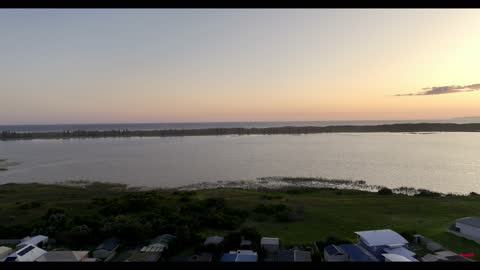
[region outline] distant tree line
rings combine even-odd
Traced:
[[[414,124],[367,125],[361,126],[356,126],[350,125],[317,127],[313,126],[295,127],[290,126],[265,128],[218,128],[196,129],[149,130],[130,130],[126,129],[122,130],[94,131],[79,130],[56,132],[35,132],[29,133],[6,131],[1,132],[0,136],[0,140],[35,139],[58,139],[81,138],[127,137],[159,137],[182,136],[197,136],[220,135],[262,135],[285,134],[301,134],[324,133],[353,133],[376,132],[480,132],[480,123],[464,124],[442,123],[416,123]]]

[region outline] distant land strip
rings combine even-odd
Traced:
[[[293,126],[262,128],[217,128],[195,129],[148,130],[115,130],[93,131],[80,130],[51,132],[20,132],[2,131],[0,135],[0,140],[44,139],[95,138],[118,137],[165,137],[188,136],[208,136],[231,135],[268,135],[291,134],[339,133],[360,133],[383,132],[409,133],[426,132],[480,132],[480,123],[463,124],[443,123],[416,123],[414,124],[401,124],[367,125],[359,126],[353,125],[331,126],[318,127],[316,126],[307,126],[301,127]]]

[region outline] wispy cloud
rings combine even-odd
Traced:
[[[480,90],[480,84],[470,84],[472,85],[458,86],[460,85],[444,86],[434,87],[422,88],[423,91],[422,91],[415,93],[401,94],[397,94],[394,96],[416,96],[437,95],[464,92],[468,92]]]

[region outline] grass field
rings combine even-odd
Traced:
[[[293,209],[300,207],[304,209],[303,220],[278,223],[272,219],[258,221],[249,217],[244,225],[254,226],[265,236],[280,237],[283,245],[308,243],[334,236],[357,241],[353,231],[389,228],[398,231],[414,231],[430,238],[455,252],[475,252],[476,260],[480,259],[480,246],[472,241],[457,237],[446,232],[447,227],[456,219],[462,217],[480,215],[480,196],[415,197],[402,195],[380,195],[373,193],[349,190],[320,190],[301,192],[294,194],[283,191],[264,191],[233,189],[214,189],[197,191],[192,196],[202,199],[217,197],[225,197],[229,206],[250,211],[259,203],[270,204],[284,204]],[[0,186],[0,223],[10,225],[34,222],[42,216],[48,208],[59,207],[78,213],[89,213],[89,201],[94,198],[115,196],[126,190],[123,185],[95,184],[84,188],[55,185],[25,184],[8,184]],[[37,202],[33,208],[20,209],[20,205]],[[177,196],[170,192],[159,191],[167,198]],[[226,234],[221,231],[205,230],[205,234],[213,233]],[[168,203],[174,200],[164,200]]]

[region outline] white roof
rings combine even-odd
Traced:
[[[361,231],[355,233],[360,236],[363,241],[369,246],[382,246],[386,245],[391,246],[399,245],[408,244],[408,241],[395,231],[388,229],[382,229],[384,230]]]
[[[411,251],[404,247],[399,247],[397,248],[386,248],[382,249],[387,253],[390,254],[394,254],[399,255],[405,257],[411,261],[419,261],[413,257],[416,253]]]
[[[263,237],[261,239],[261,245],[279,245],[279,238]]]
[[[214,244],[218,244],[222,242],[223,242],[224,238],[220,236],[216,236],[218,235],[214,236],[211,236],[206,239],[204,243],[204,245]]]
[[[382,254],[388,261],[393,262],[412,262],[411,260],[401,255],[395,254],[390,254],[386,253],[388,254]]]
[[[48,252],[44,250],[33,245],[27,245],[14,253],[8,256],[6,259],[7,260],[12,257],[16,257],[15,261],[26,262],[32,262],[39,258],[41,256]]]
[[[43,235],[37,235],[33,237],[25,237],[17,246],[17,247],[21,246],[30,245],[35,245],[35,246],[43,242],[48,240],[48,237]]]
[[[230,251],[230,254],[248,255],[257,255],[257,253],[251,250],[238,250],[236,251]]]

